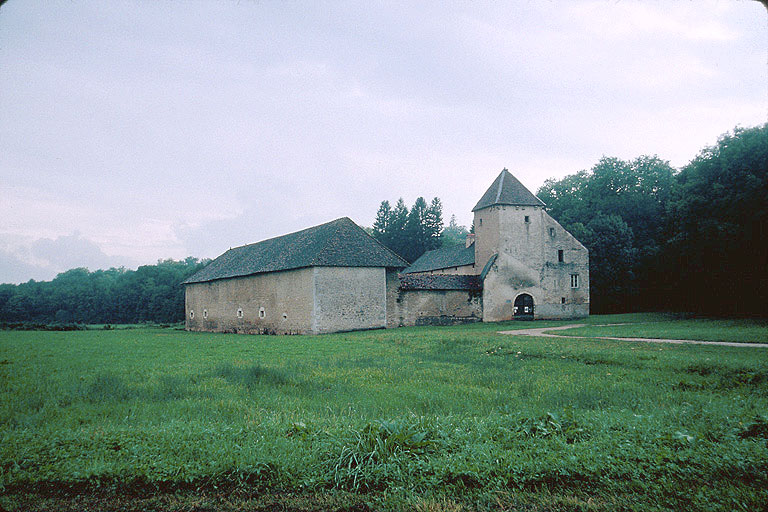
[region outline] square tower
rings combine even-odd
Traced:
[[[475,265],[483,280],[483,321],[496,321],[517,318],[573,318],[587,316],[589,308],[588,250],[545,212],[545,204],[517,180],[507,169],[503,170],[473,209],[476,238],[475,243]]]

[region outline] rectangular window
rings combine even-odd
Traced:
[[[555,228],[551,227],[550,226],[549,231],[550,237],[555,237]]]
[[[524,219],[525,223],[529,223],[530,222],[530,218],[527,214]]]
[[[571,274],[570,278],[571,280],[571,288],[577,288],[579,287],[578,278],[578,274]]]
[[[561,304],[566,304],[566,299],[565,297],[561,297]]]
[[[562,263],[563,261],[564,263],[564,251],[562,250],[558,250],[558,262]]]

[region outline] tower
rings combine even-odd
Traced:
[[[588,250],[546,213],[545,204],[504,168],[473,209],[475,232],[475,267],[483,279],[483,321],[508,320],[514,318],[574,318],[588,315],[589,299],[588,276]]]

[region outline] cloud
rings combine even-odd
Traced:
[[[35,241],[31,247],[32,254],[37,258],[45,261],[47,267],[63,270],[80,267],[85,267],[91,269],[108,268],[113,261],[95,243],[82,237],[77,233],[52,239],[45,238]]]
[[[60,273],[69,269],[84,267],[92,271],[120,266],[135,267],[137,262],[125,256],[112,257],[104,253],[98,244],[76,232],[69,235],[65,235],[54,238],[44,238],[32,239],[7,233],[0,233],[0,283],[16,283],[25,282],[30,279],[41,280],[50,280]]]

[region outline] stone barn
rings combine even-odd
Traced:
[[[544,211],[544,203],[504,169],[473,208],[475,233],[468,236],[465,245],[426,252],[410,266],[346,217],[302,231],[228,250],[186,281],[186,325],[188,330],[272,334],[308,334],[415,325],[442,325],[465,322],[522,319],[571,319],[589,315],[589,262],[587,249]]]
[[[228,250],[185,282],[186,326],[188,330],[267,334],[314,334],[385,327],[387,323],[387,273],[392,280],[408,263],[370,236],[347,217],[294,233]]]

